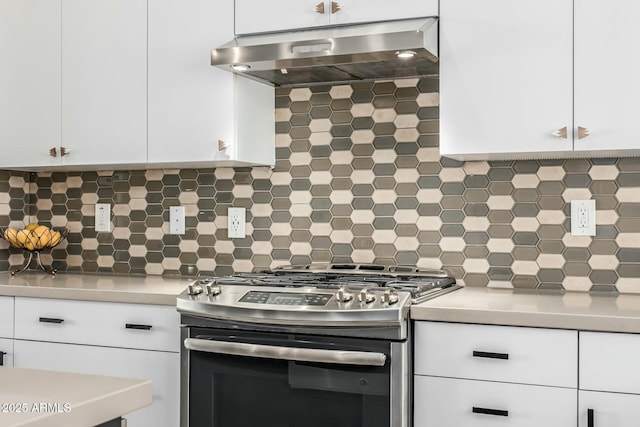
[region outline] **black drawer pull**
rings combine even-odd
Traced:
[[[592,409],[588,409],[587,412],[587,427],[595,427],[594,420],[594,410]]]
[[[44,323],[62,324],[64,321],[64,319],[55,318],[41,317],[39,318],[39,322]]]
[[[487,408],[477,407],[473,407],[472,410],[473,413],[490,415],[508,417],[508,411],[506,410],[500,410]]]
[[[128,323],[125,325],[126,329],[146,330],[150,330],[152,329],[152,325],[136,324],[130,324]]]
[[[0,366],[4,366],[4,356],[8,353],[1,351],[0,351]]]
[[[509,354],[505,353],[486,352],[482,351],[473,351],[473,357],[486,358],[495,359],[508,360],[509,358]]]

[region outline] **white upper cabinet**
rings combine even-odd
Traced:
[[[572,151],[571,131],[572,127],[572,0],[488,0],[480,2],[473,0],[448,0],[441,3],[440,18],[440,149],[443,156],[469,160],[489,158],[507,158],[532,156],[540,152]]]
[[[268,2],[257,2],[253,0],[235,0],[236,13],[235,22],[237,34],[246,34],[288,30],[331,25],[348,24],[415,18],[438,15],[438,0],[404,0],[400,2],[395,2],[387,0],[354,0],[332,1],[308,0],[279,0]]]
[[[428,0],[405,0],[401,1],[379,0],[343,0],[345,1],[327,2],[333,9],[337,8],[332,4],[337,3],[338,10],[330,16],[333,24],[346,24],[415,18],[433,16],[438,16],[438,1]]]
[[[187,0],[0,0],[0,56],[7,65],[0,68],[0,137],[3,147],[0,168],[36,170],[64,169],[128,168],[275,165],[274,88],[210,66],[210,51],[234,38],[234,0],[213,1]]]
[[[211,50],[233,39],[234,0],[217,1],[199,0],[155,0],[149,3],[149,33],[148,110],[149,118],[148,161],[150,165],[200,166],[230,165],[273,165],[275,161],[275,144],[274,91],[273,87],[245,79],[210,65]]]
[[[623,0],[581,0],[575,2],[575,127],[585,128],[576,138],[574,146],[576,150],[597,150],[610,149],[612,154],[624,154],[615,150],[635,150],[634,154],[640,153],[640,88],[640,58],[637,54],[637,43],[640,38],[640,29],[637,24],[640,19],[640,3]]]
[[[266,1],[244,0],[235,0],[235,33],[240,34],[257,33],[299,28],[305,28],[329,25],[330,8],[325,5],[330,2],[315,0],[288,0]]]
[[[61,90],[60,86],[61,72],[61,16],[59,0],[0,0],[0,89],[0,145],[2,149],[0,156],[0,165],[7,167],[44,166],[59,164],[60,160],[49,155],[49,150],[53,148],[59,149],[61,134]]]
[[[610,156],[638,154],[640,150],[636,137],[640,128],[640,83],[636,77],[640,72],[640,59],[634,53],[640,33],[636,23],[640,18],[640,5],[628,1],[582,0],[578,2],[567,0],[488,0],[481,2],[470,0],[448,0],[441,3],[440,24],[441,123],[440,146],[442,155],[462,160]]]
[[[62,0],[62,145],[69,153],[61,158],[62,165],[91,165],[142,164],[146,163],[147,73],[147,0]]]

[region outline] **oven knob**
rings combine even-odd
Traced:
[[[208,296],[216,296],[220,294],[221,293],[221,289],[220,285],[213,283],[215,284],[209,284],[205,285],[205,291]]]
[[[336,294],[336,300],[339,302],[348,302],[352,300],[353,298],[353,293],[351,293],[348,287],[344,286],[340,287]]]
[[[188,287],[187,291],[190,296],[196,296],[202,293],[202,286],[198,284],[189,284]]]
[[[371,303],[375,300],[375,296],[372,291],[368,288],[363,288],[360,292],[358,297],[360,302],[363,303],[367,304]]]
[[[382,296],[382,302],[391,305],[397,303],[399,299],[397,292],[392,288],[385,290]]]

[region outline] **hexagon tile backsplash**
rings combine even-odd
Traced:
[[[477,286],[640,292],[640,158],[558,160],[460,163],[438,156],[438,79],[428,78],[302,88],[279,88],[276,92],[277,167],[245,169],[200,169],[28,174],[17,172],[0,172],[0,226],[37,221],[70,229],[69,239],[45,257],[60,270],[136,274],[225,274],[292,263],[329,262],[396,263],[449,269],[462,284]],[[595,238],[570,236],[569,200],[596,198],[598,229]],[[226,236],[226,210],[230,206],[247,208],[247,238],[230,240]],[[113,233],[96,233],[93,228],[93,205],[97,202],[112,203]],[[186,206],[186,235],[168,235],[168,210],[173,205]],[[0,270],[23,264],[23,255],[0,242]]]

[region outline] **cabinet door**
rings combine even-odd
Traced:
[[[233,39],[233,0],[155,0],[149,3],[149,148],[148,158],[150,163],[164,163],[213,160],[218,150],[218,140],[231,144],[234,139],[234,74],[211,66],[209,53],[213,49]]]
[[[637,24],[640,19],[640,3],[621,0],[581,0],[575,3],[575,126],[586,128],[590,134],[586,137],[575,139],[575,150],[597,151],[593,154],[606,154],[597,150],[607,150],[611,155],[621,154],[615,150],[634,150],[636,154],[640,153],[638,141],[640,134],[640,122],[638,118],[640,111],[640,57],[634,53],[637,49],[637,41],[640,37],[640,29]]]
[[[147,75],[147,13],[146,0],[62,0],[62,144],[70,153],[62,158],[62,165],[97,165],[146,163]]]
[[[331,1],[311,0],[283,0],[258,2],[254,0],[235,0],[235,33],[240,34],[246,34],[307,28],[329,24]]]
[[[575,389],[535,386],[431,377],[415,376],[414,427],[456,426],[491,427],[495,426],[532,427],[561,427],[574,426],[576,421],[577,401],[577,393]]]
[[[152,380],[153,389],[153,402],[150,406],[126,415],[129,427],[175,427],[179,425],[179,353],[173,353],[90,346],[15,340],[14,347],[14,367],[39,369]]]
[[[0,0],[0,55],[2,65],[0,69],[0,143],[2,149],[0,155],[0,167],[42,166],[59,164],[60,159],[49,156],[49,150],[54,147],[59,150],[61,134],[61,95],[60,90],[61,68],[61,41],[60,37],[61,25],[60,0]]]
[[[0,296],[0,338],[14,338],[14,297],[4,297]]]
[[[13,366],[13,339],[0,339],[0,366],[9,367]]]
[[[578,399],[579,401],[579,427],[637,427],[640,416],[640,395],[635,395],[616,393],[594,392],[580,390]],[[591,411],[592,423],[587,422]]]
[[[333,2],[339,4],[340,9],[336,12],[331,14],[331,24],[344,24],[370,22],[403,19],[407,19],[431,16],[438,16],[438,0],[404,0],[399,2],[395,2],[388,0],[338,0]]]
[[[466,160],[493,158],[543,157],[572,151],[572,85],[573,81],[572,58],[572,0],[447,0],[440,3],[440,151],[443,156]],[[566,128],[567,138],[553,136],[554,131]]]

